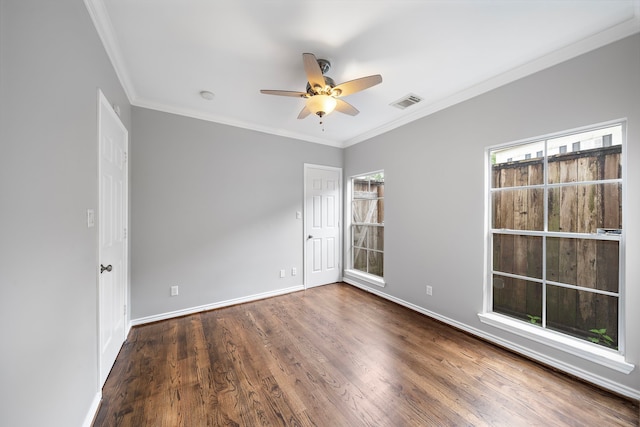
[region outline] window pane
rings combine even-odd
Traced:
[[[493,311],[499,313],[527,321],[533,324],[541,325],[542,313],[542,284],[529,281],[496,275],[493,275]]]
[[[380,252],[370,251],[363,249],[354,248],[354,253],[353,268],[363,272],[383,277],[383,259],[384,255]]]
[[[500,234],[493,234],[493,270],[518,275],[542,279],[542,237],[534,236],[524,236]]]
[[[546,245],[546,256],[547,280],[589,288],[613,292],[618,292],[619,263],[619,241],[614,241],[583,239],[557,238],[548,237]]]
[[[367,232],[370,227],[364,226],[352,226],[352,245],[360,247],[366,247],[367,239]]]
[[[355,248],[352,250],[354,251],[353,268],[360,271],[367,272],[367,251],[363,249]]]
[[[582,339],[591,341],[607,347],[618,348],[618,298],[589,292],[548,285],[547,290],[547,327]]]
[[[368,269],[369,269],[368,273],[382,277],[383,277],[383,254],[379,252],[368,251]]]
[[[542,231],[544,226],[544,190],[540,188],[532,189],[505,190],[492,193],[492,228],[501,229],[524,230],[531,230]]]
[[[622,186],[618,182],[610,184],[581,184],[554,188],[550,188],[548,204],[549,213],[548,224],[549,231],[554,231],[588,233],[596,233],[598,228],[622,229],[622,208]]]
[[[378,226],[369,227],[368,238],[369,236],[367,247],[371,249],[382,251],[384,247],[384,227]]]
[[[500,151],[492,152],[492,161],[497,162],[492,164],[492,188],[496,188],[515,187],[531,185],[539,185],[544,183],[543,168],[544,164],[542,155],[542,151],[534,151],[538,146],[543,147],[543,143],[537,143],[533,146],[527,145],[532,152],[522,154],[521,159],[517,162],[517,157],[512,160],[504,157],[504,153]],[[514,147],[504,151],[521,149],[519,147]],[[531,153],[531,158],[524,158]]]
[[[590,180],[621,179],[621,159],[622,127],[618,125],[612,127],[574,134],[548,140],[548,183],[556,183],[576,182]],[[571,147],[571,151],[567,151],[566,147]]]
[[[352,220],[356,223],[367,223],[382,224],[384,221],[384,205],[382,200],[377,200],[357,199],[352,201]]]
[[[544,141],[537,141],[530,143],[491,150],[490,154],[492,167],[492,188],[500,188],[542,184],[544,182],[543,171],[543,165]]]
[[[353,236],[352,245],[355,246],[382,251],[384,247],[384,227],[380,226],[352,226],[352,238]]]

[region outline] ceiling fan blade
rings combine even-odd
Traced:
[[[382,78],[381,75],[372,75],[365,77],[356,79],[337,85],[334,89],[334,93],[340,90],[339,94],[333,96],[346,96],[363,90],[376,85],[382,82]]]
[[[335,110],[348,115],[354,116],[358,114],[360,110],[358,110],[350,104],[340,99],[336,99],[337,103],[335,109]]]
[[[304,92],[289,91],[277,90],[260,90],[261,94],[265,94],[282,96],[297,97],[305,97],[308,95]]]
[[[310,53],[303,53],[303,59],[304,69],[307,76],[308,82],[313,90],[317,86],[324,88],[326,84],[322,71],[315,56]]]
[[[299,114],[297,118],[299,119],[303,119],[307,117],[307,116],[311,114],[311,111],[305,106],[301,111]]]

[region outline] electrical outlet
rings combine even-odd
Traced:
[[[280,278],[284,278],[286,275],[286,273],[284,269],[281,269],[280,272]]]
[[[427,285],[426,287],[426,291],[427,295],[432,295],[433,290],[432,286]]]
[[[170,291],[171,296],[175,296],[179,295],[179,287],[177,286],[171,286]]]
[[[297,270],[294,266],[291,270],[291,274],[292,276],[296,276],[297,274]]]

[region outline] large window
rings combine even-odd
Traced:
[[[519,320],[535,327],[548,330],[614,350],[619,350],[621,325],[621,249],[623,232],[622,203],[622,153],[623,125],[609,126],[490,150],[489,229],[490,311]]]
[[[351,200],[350,247],[350,268],[373,276],[384,277],[384,271],[384,172],[380,171],[362,176],[351,177]]]

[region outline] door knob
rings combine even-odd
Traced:
[[[308,235],[308,239],[312,239],[314,237],[312,235]]]
[[[101,264],[100,268],[101,268],[100,274],[101,272],[101,274],[106,270],[107,272],[111,272],[112,270],[112,265],[105,266]]]

